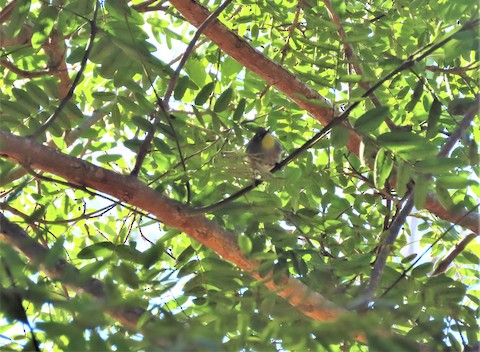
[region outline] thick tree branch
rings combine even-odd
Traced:
[[[321,96],[313,89],[300,80],[294,75],[255,49],[245,40],[229,29],[217,19],[203,32],[207,37],[218,45],[220,49],[283,93],[308,112],[325,126],[334,118],[334,114],[327,99]],[[443,207],[431,194],[423,207],[443,219],[453,222],[461,221],[457,224],[477,233],[480,220],[479,214],[471,214],[462,218],[462,214],[454,213]],[[206,8],[194,0],[171,0],[170,2],[192,25],[199,26],[211,14]],[[346,147],[356,155],[360,155],[360,136],[352,130],[349,133],[349,140]],[[415,60],[421,60],[453,38],[453,34],[435,45],[428,45],[422,55],[418,56]],[[469,30],[478,25],[478,21],[474,20],[464,25],[461,30]],[[402,70],[411,66],[403,65]],[[366,93],[370,94],[372,89],[369,89]],[[406,60],[404,64],[410,62]]]
[[[319,94],[313,89],[301,81],[294,75],[252,47],[247,41],[230,30],[217,19],[205,30],[204,34],[211,40],[218,45],[220,49],[243,65],[248,69],[264,79],[269,84],[280,90],[298,104],[299,106],[307,111],[324,125],[328,124],[334,117],[334,112],[328,100]],[[169,2],[192,24],[197,27],[202,24],[210,14],[209,10],[204,7],[195,1],[189,0],[173,0]],[[358,153],[360,142],[359,136],[352,132],[350,134],[349,149],[354,150]]]
[[[6,132],[0,131],[0,155],[17,163],[48,172],[62,177],[72,183],[84,187],[89,187],[112,196],[155,215],[165,225],[174,227],[184,232],[193,239],[212,249],[225,259],[235,264],[252,275],[256,279],[261,280],[267,287],[306,315],[318,321],[333,321],[348,311],[339,307],[295,278],[285,276],[279,284],[260,275],[257,271],[260,261],[250,259],[242,254],[238,245],[236,235],[224,229],[217,224],[194,212],[190,208],[160,194],[149,188],[134,177],[122,175],[96,166],[87,162],[61,153],[27,138],[19,137]]]

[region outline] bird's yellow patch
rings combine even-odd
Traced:
[[[275,144],[275,140],[271,134],[267,133],[262,140],[262,148],[269,149],[273,148]]]

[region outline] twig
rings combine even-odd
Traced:
[[[474,233],[470,233],[466,236],[453,247],[444,259],[440,261],[435,269],[431,275],[434,276],[444,272],[453,261],[466,247],[472,240],[478,236],[478,235]]]
[[[281,56],[279,62],[282,65],[286,57],[286,55],[290,47],[290,41],[293,35],[295,30],[298,26],[300,14],[304,0],[298,0],[296,7],[296,10],[294,20],[290,26],[287,38],[283,47],[281,50]],[[273,85],[269,84],[260,92],[259,97],[262,98],[271,87]]]
[[[360,104],[360,100],[349,105],[345,111],[339,116],[333,119],[319,132],[274,167],[271,171],[272,174],[278,171],[295,159],[302,153],[315,145],[320,140],[335,126],[343,123],[348,117],[352,110]],[[423,49],[430,48],[417,58],[411,56],[396,68],[389,73],[368,89],[361,97],[367,97],[382,85],[383,83],[392,78],[402,71],[411,67],[422,58],[427,56],[445,44],[453,38],[453,33],[452,35],[438,43],[426,47]],[[194,212],[199,214],[209,212],[219,208],[239,198],[250,191],[254,189],[265,181],[258,179],[253,183],[230,196],[218,202],[208,206],[194,209]],[[460,31],[467,30],[476,22],[472,21],[464,25]]]
[[[34,133],[30,137],[36,139],[46,131],[57,119],[64,108],[73,96],[75,90],[86,67],[87,62],[90,54],[93,48],[94,42],[96,35],[97,30],[96,23],[98,12],[100,2],[96,1],[95,9],[94,10],[93,19],[89,21],[91,27],[91,31],[89,41],[83,57],[82,59],[80,68],[76,75],[74,80],[66,96],[62,100],[59,106],[46,122]]]
[[[466,67],[458,67],[444,68],[436,66],[430,65],[425,66],[425,69],[430,71],[432,72],[436,72],[446,74],[456,74],[461,76],[467,71],[476,69],[480,66],[477,65],[472,67],[473,63],[472,64]]]
[[[116,103],[115,98],[114,100],[106,103],[102,106],[94,111],[91,116],[87,118],[77,127],[68,134],[65,139],[68,147],[87,130],[97,122],[102,119],[105,115],[105,110]]]
[[[200,36],[205,30],[233,0],[225,0],[215,11],[210,14],[207,18],[198,28],[189,44],[186,49],[179,64],[176,69],[171,78],[164,97],[164,106],[168,111],[169,101],[181,71],[186,63],[187,60],[194,48],[195,44]]]
[[[14,9],[17,4],[17,0],[13,0],[4,7],[0,12],[0,24],[2,24],[8,20],[11,16],[12,13]]]
[[[478,113],[480,108],[480,93],[475,98],[476,102],[465,115],[461,122],[458,124],[457,128],[450,136],[442,147],[438,155],[438,156],[443,157],[447,157],[453,147],[459,140],[464,130],[466,130],[473,120]]]
[[[319,132],[297,149],[279,163],[270,171],[272,174],[280,170],[298,157],[305,151],[313,146],[329,132],[335,125],[339,124],[347,118],[347,110],[340,116],[332,120]],[[199,208],[193,209],[194,212],[200,214],[210,212],[219,208],[239,198],[250,191],[254,189],[265,181],[261,179],[256,179],[253,183],[230,196],[218,202],[211,205]],[[348,110],[349,113],[352,110]]]
[[[0,65],[5,67],[10,71],[14,73],[23,78],[35,78],[42,77],[46,75],[49,75],[53,74],[59,70],[52,69],[54,70],[34,71],[36,72],[22,70],[10,62],[6,59],[2,58],[1,60],[0,58]]]
[[[102,216],[103,215],[115,207],[118,204],[112,204],[99,209],[94,211],[90,213],[83,214],[77,217],[69,219],[55,220],[51,220],[33,219],[33,221],[37,223],[48,224],[62,224],[80,221],[78,220],[90,219]],[[0,202],[0,209],[8,211],[16,215],[21,217],[26,220],[29,219],[29,216],[14,208],[9,205],[8,203]]]
[[[357,309],[366,307],[372,298],[380,282],[381,278],[391,247],[397,238],[404,223],[412,210],[414,205],[413,192],[413,187],[407,195],[406,202],[401,210],[394,219],[390,225],[389,232],[384,242],[381,246],[378,254],[366,288],[351,304],[351,308]]]
[[[158,221],[156,218],[133,207],[128,205],[121,201],[118,201],[101,193],[95,192],[90,190],[84,186],[48,177],[40,174],[36,172],[27,165],[21,164],[23,168],[24,168],[33,176],[38,179],[44,180],[49,182],[63,185],[69,188],[79,189],[79,190],[83,191],[92,196],[100,197],[104,199],[113,203],[114,204],[125,208],[132,212],[136,213],[151,220]]]
[[[233,0],[227,0],[222,4],[212,13],[206,19],[198,28],[184,53],[180,62],[172,76],[169,82],[163,101],[157,95],[157,101],[160,109],[160,113],[164,115],[168,122],[173,132],[184,171],[186,171],[185,161],[183,157],[176,133],[170,120],[168,112],[169,108],[169,101],[181,71],[189,56],[192,52],[198,39],[203,32]],[[138,175],[147,153],[149,146],[153,140],[156,131],[154,125],[158,122],[159,118],[157,115],[154,120],[152,128],[147,133],[145,139],[139,149],[134,167],[131,172],[131,175]],[[191,195],[189,183],[187,181],[187,203],[190,202]]]
[[[327,9],[329,15],[331,19],[338,29],[338,33],[340,38],[343,42],[344,51],[348,62],[352,65],[357,75],[364,77],[363,71],[361,67],[360,62],[355,52],[351,43],[347,42],[347,35],[340,19],[335,12],[330,0],[324,0],[325,5]],[[376,95],[372,92],[369,97],[376,108],[382,106],[381,102]],[[385,121],[388,127],[392,130],[398,129],[398,128],[389,117]],[[360,79],[359,84],[365,91],[369,91],[370,85],[365,81]]]
[[[166,10],[169,8],[163,5],[167,2],[167,0],[163,0],[158,2],[158,3],[153,6],[149,6],[151,5],[157,1],[158,0],[148,0],[141,3],[137,4],[131,6],[134,10],[141,13],[162,10]]]
[[[0,212],[0,238],[15,247],[33,262],[39,264],[41,270],[44,270],[50,278],[58,280],[79,294],[87,293],[106,305],[105,307],[106,313],[123,325],[135,331],[145,332],[152,323],[154,325],[159,320],[154,318],[146,319],[147,323],[139,328],[138,323],[142,317],[151,315],[143,308],[125,305],[121,305],[114,308],[108,307],[109,298],[107,297],[105,285],[102,281],[82,275],[78,269],[60,257],[55,262],[50,265],[46,264],[45,259],[48,258],[51,263],[55,258],[51,258],[51,254],[49,250],[30,237],[21,227],[11,222]],[[171,342],[161,338],[155,338],[154,341],[159,346],[165,348],[171,345]]]
[[[23,306],[22,298],[19,292],[13,292],[12,297],[16,302],[8,302],[15,305],[14,309],[17,311],[16,314],[21,316],[18,317],[22,322],[26,324],[29,329],[31,334],[31,338],[34,350],[40,352],[40,346],[33,329],[30,323],[25,309]],[[16,289],[15,279],[5,258],[1,258],[2,263],[5,269],[5,271],[11,282],[12,288]],[[1,217],[0,221],[4,221]],[[0,223],[0,228],[3,227]]]

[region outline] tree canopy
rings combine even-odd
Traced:
[[[0,0],[1,89],[0,94],[0,345],[9,350],[323,351],[472,351],[479,347],[479,156],[479,9],[476,1],[300,0],[232,1],[156,0],[138,1]],[[283,160],[269,173],[254,174],[245,154],[245,145],[259,128],[268,128],[283,146]]]

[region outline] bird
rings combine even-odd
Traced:
[[[280,143],[274,138],[269,129],[260,128],[246,146],[246,152],[254,172],[262,174],[269,173],[281,160],[283,149]]]

